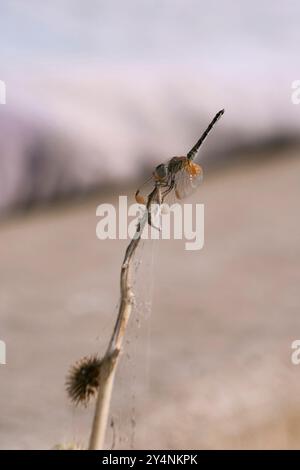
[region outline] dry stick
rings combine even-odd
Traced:
[[[148,197],[147,205],[147,209],[138,224],[135,235],[128,246],[125,255],[121,269],[120,282],[121,300],[118,315],[112,336],[102,363],[99,378],[99,384],[98,393],[89,445],[89,450],[99,450],[103,449],[108,419],[115,374],[124,337],[132,309],[134,298],[130,280],[130,269],[134,254],[140,241],[143,230],[148,220],[148,215],[152,201],[158,198],[159,194],[159,188],[155,187]]]

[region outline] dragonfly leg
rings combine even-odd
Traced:
[[[152,227],[159,231],[161,231],[161,228],[156,226],[157,225],[154,225],[152,221],[152,217],[151,210],[149,210],[148,213],[148,224]]]
[[[162,201],[163,203],[166,197],[173,189],[175,185],[175,179],[174,177],[171,181],[171,182],[169,186],[162,194]]]
[[[162,195],[161,190],[159,185],[158,187],[157,185],[155,194],[157,198],[157,200],[154,205],[152,201],[153,197],[152,195],[151,198],[149,202],[148,213],[148,224],[159,231],[161,231],[161,228],[153,224],[152,219],[152,214],[151,209],[153,205],[156,207],[160,207],[160,206],[162,202]]]

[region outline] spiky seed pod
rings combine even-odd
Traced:
[[[76,405],[83,404],[86,406],[91,398],[96,395],[99,385],[99,377],[101,366],[104,361],[96,355],[83,358],[73,365],[70,370],[66,380],[66,390],[72,402]]]

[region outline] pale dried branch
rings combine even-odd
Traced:
[[[159,187],[156,186],[148,197],[147,208],[139,222],[137,228],[135,235],[129,244],[127,248],[121,269],[120,282],[120,303],[118,315],[112,336],[102,363],[99,375],[99,385],[92,428],[89,445],[89,450],[98,450],[103,449],[109,413],[111,399],[115,375],[122,346],[126,330],[131,313],[134,301],[134,293],[132,289],[131,276],[131,267],[134,254],[140,241],[143,230],[148,221],[148,215],[151,208],[152,201],[159,200]]]

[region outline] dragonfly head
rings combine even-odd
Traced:
[[[164,164],[159,164],[155,169],[153,174],[156,181],[166,181],[168,177],[169,172],[168,171],[168,165]]]

